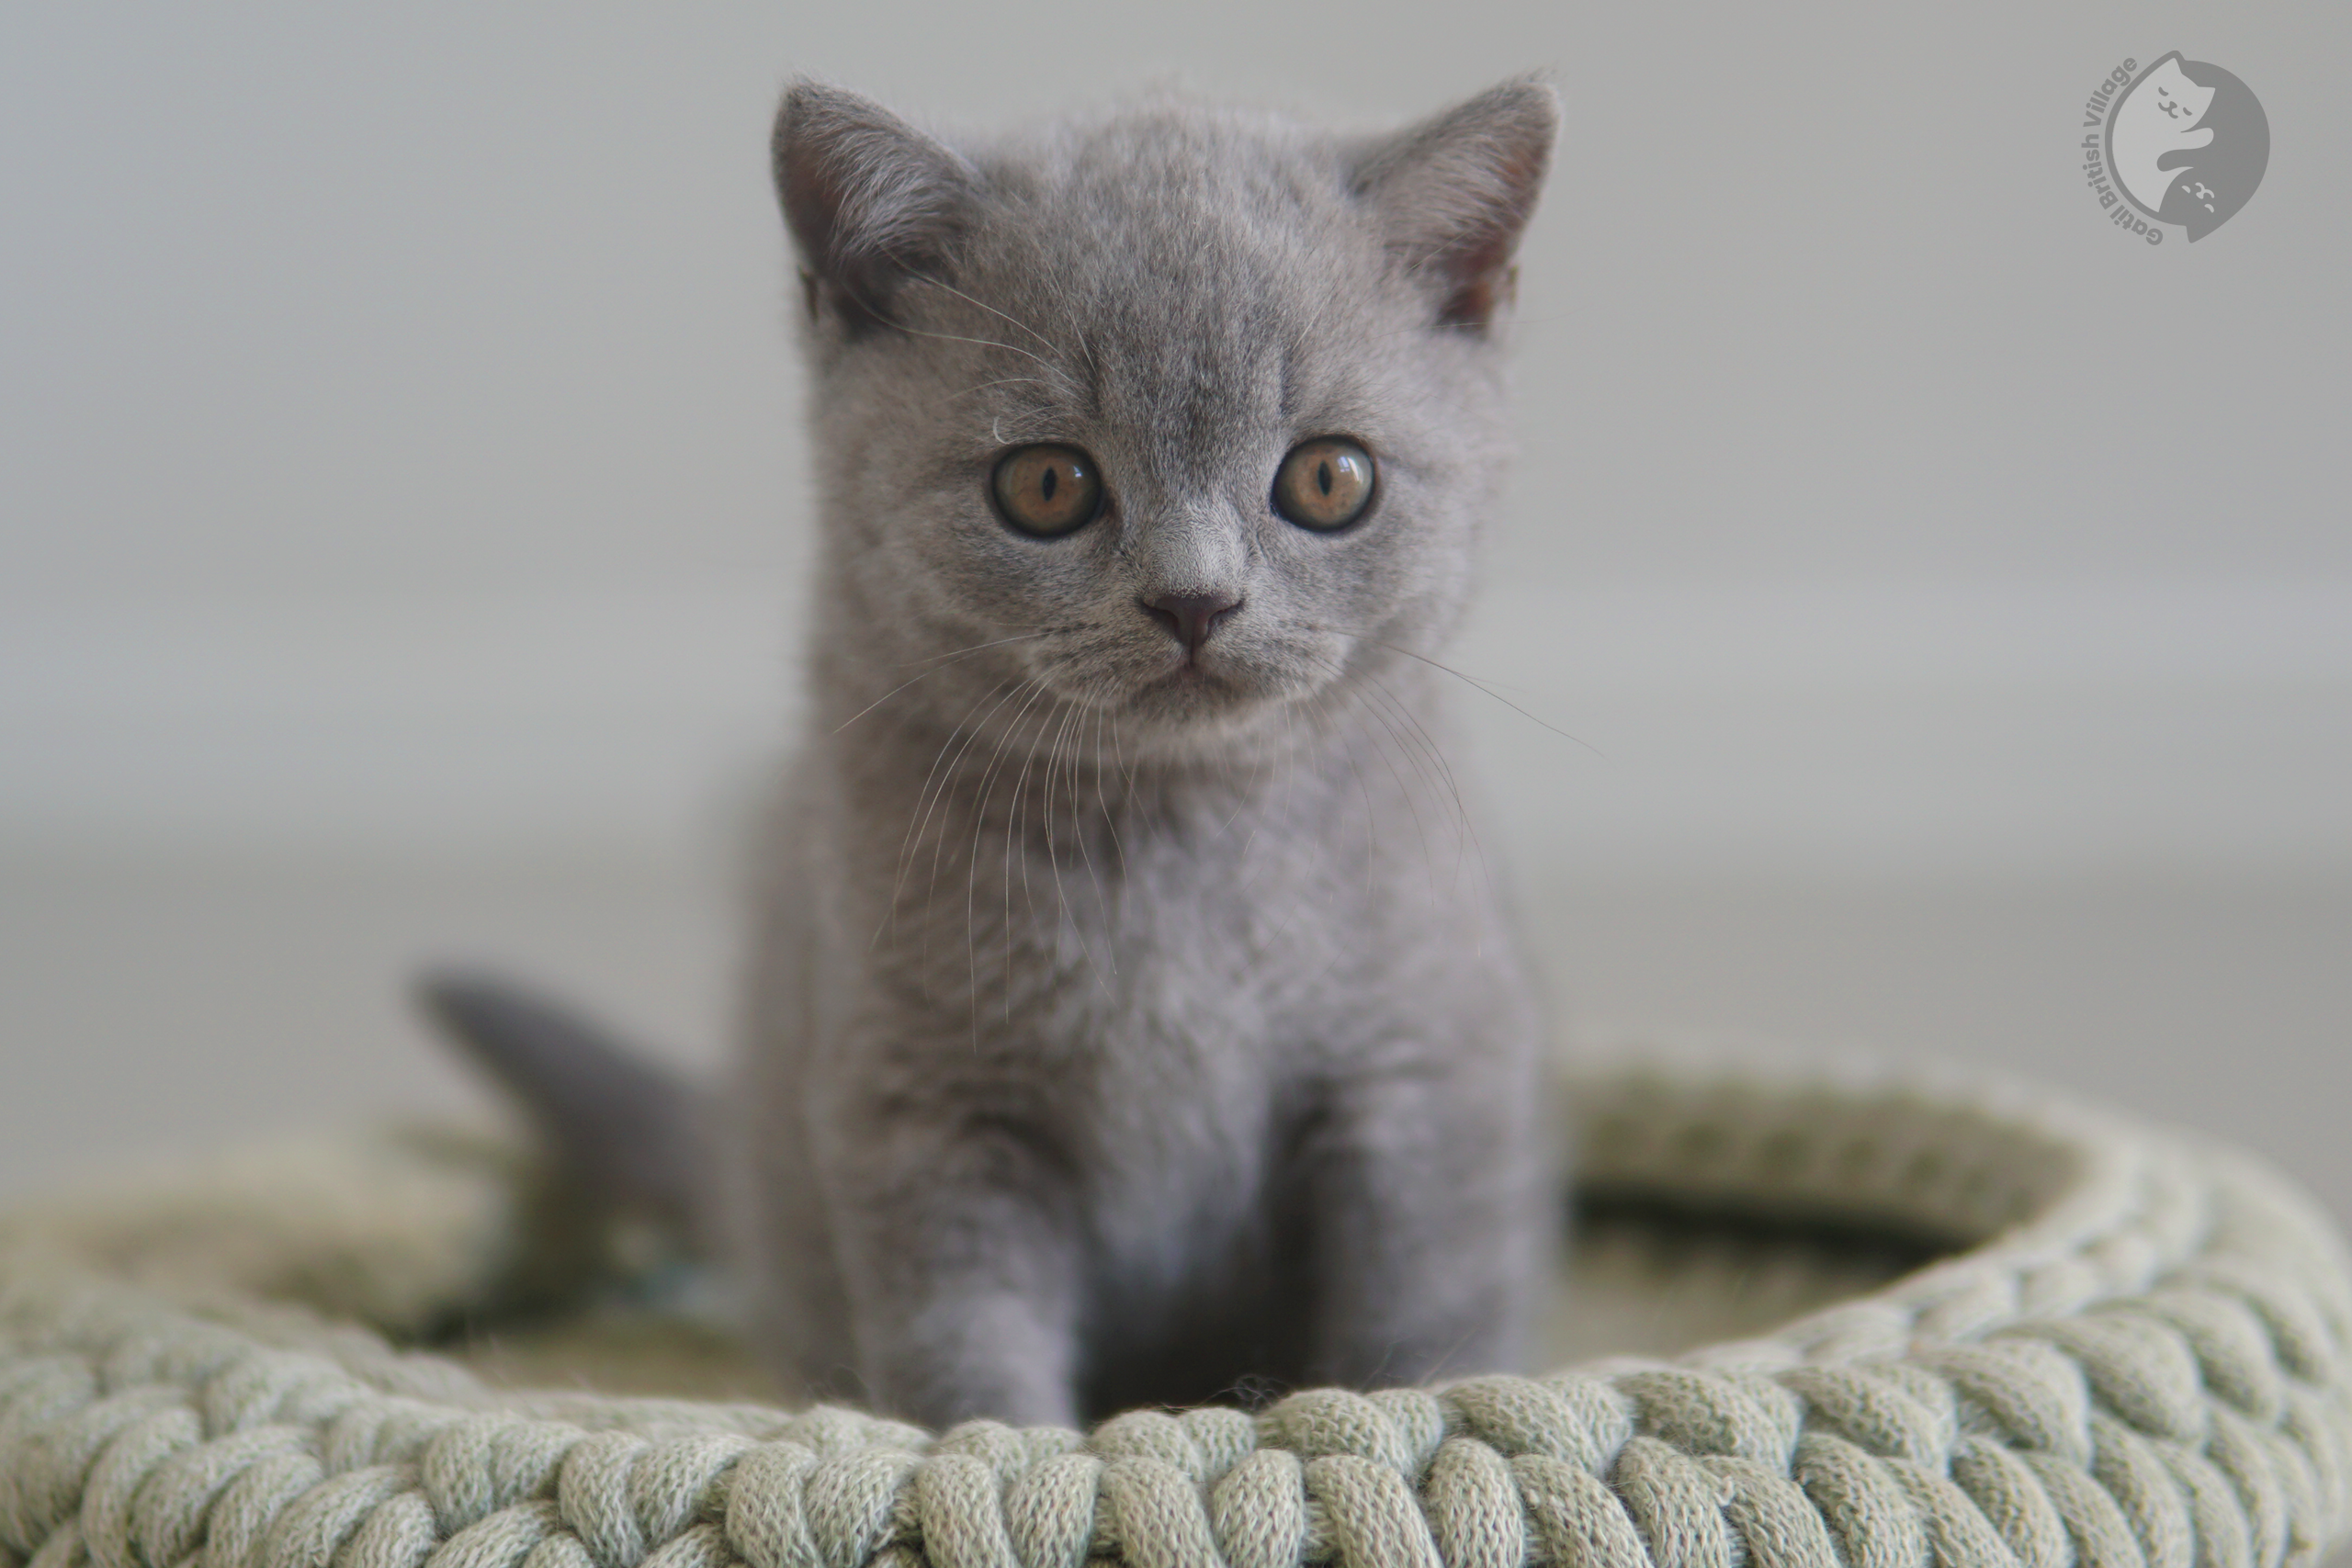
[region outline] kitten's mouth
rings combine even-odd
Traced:
[[[1247,665],[1209,649],[1178,654],[1170,662],[1155,671],[1133,672],[1111,703],[1115,708],[1148,724],[1183,727],[1230,719],[1271,695]]]
[[[1221,639],[1198,648],[1165,651],[1156,669],[1134,670],[1111,703],[1139,716],[1181,725],[1196,722],[1227,723],[1253,711],[1274,709],[1301,699],[1325,684],[1325,659],[1287,642],[1224,644]]]
[[[1148,699],[1159,693],[1195,700],[1205,694],[1231,699],[1250,696],[1248,689],[1226,674],[1204,666],[1197,657],[1187,657],[1179,661],[1171,670],[1141,684],[1134,694],[1139,699]]]
[[[1064,650],[1040,660],[1043,674],[1059,697],[1173,734],[1200,728],[1221,731],[1258,713],[1271,713],[1304,697],[1321,685],[1319,661],[1283,642],[1267,646],[1243,639],[1227,647],[1221,637],[1204,646],[1183,649],[1125,640]]]

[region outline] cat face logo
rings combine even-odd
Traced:
[[[2129,201],[2150,219],[2184,227],[2192,243],[2227,220],[2252,197],[2267,168],[2270,135],[2266,114],[2249,88],[2233,73],[2209,63],[2188,62],[2175,51],[2136,75],[2117,97],[2107,118],[2104,137],[2108,168]]]

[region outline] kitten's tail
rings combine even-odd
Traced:
[[[468,969],[439,969],[420,977],[416,993],[426,1012],[513,1098],[540,1133],[566,1196],[601,1220],[654,1227],[676,1250],[707,1252],[705,1205],[710,1165],[709,1111],[701,1093],[599,1024],[512,982]]]

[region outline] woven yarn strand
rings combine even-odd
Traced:
[[[226,1209],[175,1196],[172,1277],[142,1277],[121,1236],[84,1213],[0,1218],[0,1568],[1079,1568],[1111,1560],[1143,1568],[2278,1568],[2312,1562],[2352,1525],[2352,1269],[2329,1223],[2291,1185],[2231,1150],[2018,1097],[1896,1086],[1774,1085],[1738,1076],[1634,1068],[1576,1082],[1587,1183],[1686,1206],[1840,1217],[1973,1238],[1958,1255],[1762,1337],[1678,1357],[1374,1393],[1307,1390],[1261,1411],[1132,1412],[1085,1434],[974,1423],[937,1436],[857,1413],[502,1391],[273,1294],[273,1281],[322,1278],[311,1306],[420,1324],[496,1272],[503,1165],[487,1156],[355,1156],[364,1178],[427,1205],[364,1234],[307,1234],[271,1185],[246,1178]]]

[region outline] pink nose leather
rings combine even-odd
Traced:
[[[1189,657],[1195,656],[1221,622],[1241,606],[1240,597],[1219,594],[1173,594],[1138,601],[1140,607],[1170,632],[1184,648]]]

